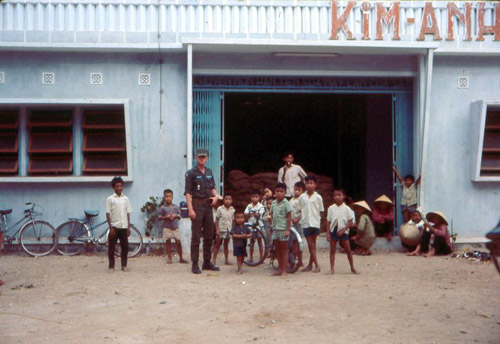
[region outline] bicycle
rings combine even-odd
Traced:
[[[21,246],[26,253],[35,257],[48,255],[54,250],[57,244],[57,237],[54,227],[49,223],[43,220],[36,220],[36,217],[43,216],[43,207],[31,202],[25,203],[31,208],[24,210],[24,217],[15,223],[11,228],[18,229],[12,234],[13,231],[9,231],[7,223],[7,215],[11,213],[13,209],[0,210],[1,220],[1,225],[4,230],[4,237],[0,244],[4,243],[10,245],[11,245],[18,240]],[[40,208],[35,211],[35,207]]]
[[[104,221],[94,225],[93,218],[99,215],[99,210],[85,210],[86,219],[81,219],[71,218],[62,224],[56,229],[57,239],[57,250],[59,254],[67,256],[73,256],[82,252],[87,246],[92,245],[99,247],[107,245],[109,231],[108,222]],[[137,228],[132,224],[130,224],[129,249],[128,257],[132,258],[138,255],[142,248],[143,244],[143,239],[141,234]],[[94,236],[94,230],[105,225],[105,230]],[[120,245],[116,245],[115,256],[120,256]]]
[[[276,252],[270,231],[260,226],[256,223],[255,224],[245,223],[245,225],[249,227],[252,233],[249,244],[250,248],[259,238],[264,242],[262,253],[261,250],[257,259],[255,260],[246,259],[244,263],[249,266],[254,267],[263,263],[266,258],[270,258],[269,266],[270,265],[277,270],[278,266]],[[288,242],[288,262],[287,273],[294,273],[298,270],[300,262],[298,258],[299,254],[303,249],[303,239],[292,225],[290,231],[290,238]]]

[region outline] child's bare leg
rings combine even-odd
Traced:
[[[403,213],[404,223],[407,223],[409,220],[409,214],[408,210],[404,210]]]
[[[312,270],[313,258],[313,252],[312,254],[313,249],[312,247],[313,245],[312,240],[312,236],[307,236],[309,237],[306,237],[307,242],[310,255],[308,264],[303,270],[302,268],[302,272],[308,272]]]
[[[233,264],[229,262],[228,258],[229,252],[228,247],[229,243],[229,239],[227,238],[225,239],[224,240],[224,244],[223,242],[224,248],[225,264],[227,265],[231,265]]]
[[[242,268],[243,264],[244,256],[237,256],[237,274],[241,274],[243,273],[243,269]]]
[[[255,239],[251,239],[250,244],[250,248],[249,252],[250,250],[249,257],[250,255],[249,260],[251,262],[253,262],[253,255],[254,251]]]
[[[179,263],[184,263],[182,264],[188,263],[187,261],[183,259],[182,244],[180,240],[175,240],[175,242],[177,250],[179,257]]]
[[[312,235],[312,253],[311,251],[312,262],[315,264],[316,268],[312,271],[316,273],[320,272],[316,251],[316,243],[317,235]]]
[[[263,243],[262,238],[259,237],[257,240],[258,245],[259,249],[259,257],[260,259],[263,255]]]
[[[414,251],[410,252],[407,253],[408,256],[416,256],[420,254],[421,249],[421,245],[419,244],[418,244]]]
[[[349,263],[351,268],[351,272],[354,274],[358,274],[359,273],[355,270],[353,262],[353,258],[349,243],[349,241],[347,240],[342,240],[341,239],[340,244],[344,249],[347,255]]]
[[[337,241],[332,239],[330,242],[330,266],[331,268],[328,274],[334,274],[334,270],[335,258]]]
[[[220,248],[221,242],[222,239],[218,238],[216,238],[215,241],[212,251],[212,260],[214,265],[216,265],[216,261],[218,253]]]
[[[281,246],[282,264],[281,269],[282,272],[281,275],[285,275],[287,274],[288,260],[288,245],[287,241],[279,241],[279,245]]]
[[[428,252],[423,254],[423,256],[427,258],[430,257],[434,256],[435,254],[435,248],[430,248]]]
[[[171,243],[171,239],[167,239],[165,243],[165,245],[167,253],[167,264],[172,264],[172,254]]]

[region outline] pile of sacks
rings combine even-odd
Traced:
[[[240,170],[233,170],[229,172],[225,181],[225,192],[230,193],[233,197],[233,206],[237,209],[243,210],[250,201],[250,192],[254,190],[258,191],[261,196],[263,192],[263,189],[267,186],[271,186],[273,190],[278,180],[278,173],[272,172],[264,172],[255,174],[251,176]],[[333,203],[333,180],[331,177],[315,174],[311,172],[307,172],[308,175],[315,175],[318,180],[317,191],[323,198],[325,210]]]

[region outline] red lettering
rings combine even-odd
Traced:
[[[458,20],[458,23],[465,25],[466,34],[464,40],[468,41],[472,40],[471,19],[471,7],[472,9],[471,3],[467,2],[465,4],[465,8],[466,12],[465,15],[461,12],[455,3],[451,2],[447,3],[448,13],[448,35],[446,39],[449,41],[454,41],[454,31],[453,18],[455,15]]]
[[[338,40],[338,32],[341,28],[344,31],[348,40],[354,40],[353,34],[348,28],[346,24],[346,20],[349,14],[356,3],[356,1],[349,0],[346,8],[340,17],[337,17],[338,8],[336,0],[332,0],[332,33],[330,39],[334,40]]]
[[[421,41],[425,40],[425,34],[431,34],[434,36],[434,40],[442,40],[438,27],[434,9],[431,2],[425,2],[424,12],[422,16],[421,27],[420,33],[417,40]],[[431,21],[431,26],[429,26],[429,18]]]
[[[381,2],[377,2],[377,12],[376,31],[377,29],[376,38],[378,40],[383,40],[382,29],[382,22],[383,20],[389,29],[391,20],[393,20],[394,28],[394,34],[392,38],[394,40],[400,40],[399,29],[400,8],[400,4],[398,0],[398,2],[394,2],[392,6],[388,12],[387,12],[385,8]]]
[[[362,40],[370,40],[369,33],[370,35],[369,28],[370,14],[370,10],[372,7],[371,3],[364,1],[361,5],[361,6],[363,13],[363,33]]]
[[[495,16],[494,21],[494,25],[490,26],[484,25],[485,3],[480,1],[478,12],[478,35],[476,39],[478,41],[484,41],[484,34],[494,34],[494,41],[500,41],[500,3],[495,3],[495,11],[494,9]]]

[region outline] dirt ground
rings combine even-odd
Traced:
[[[190,274],[189,265],[174,264],[168,266],[164,257],[143,256],[129,260],[130,272],[107,273],[107,259],[105,255],[69,257],[54,256],[33,258],[11,255],[0,257],[0,278],[7,283],[0,288],[0,343],[238,343],[245,342],[280,343],[500,343],[500,277],[492,265],[472,264],[460,258],[437,257],[429,259],[421,257],[408,257],[400,253],[381,253],[366,257],[355,256],[355,264],[361,275],[352,275],[349,271],[346,255],[337,254],[336,275],[327,275],[327,250],[319,253],[322,273],[299,273],[285,277],[270,277],[271,268],[267,266],[246,269],[242,276],[235,275],[235,266],[222,266],[219,273]]]

